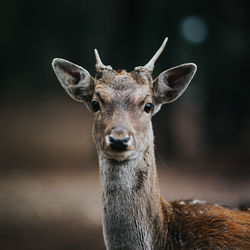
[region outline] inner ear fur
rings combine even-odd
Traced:
[[[57,77],[60,83],[67,93],[75,100],[80,102],[84,102],[88,103],[91,99],[93,94],[94,88],[94,80],[90,75],[88,71],[81,67],[66,60],[58,58],[55,58],[52,63],[52,66]]]
[[[180,97],[185,90],[188,86],[194,75],[196,71],[197,67],[195,64],[191,63],[186,63],[188,64],[183,64],[169,69],[163,72],[154,80],[153,84],[153,88],[155,100],[155,105],[160,105],[165,103],[169,103],[174,101],[179,97]]]

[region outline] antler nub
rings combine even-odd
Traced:
[[[96,65],[96,69],[97,71],[108,70],[112,70],[112,67],[109,65],[107,65],[107,66],[103,64],[101,60],[98,52],[97,49],[94,49],[94,51],[96,59],[96,63],[95,67]]]
[[[168,37],[166,37],[163,42],[161,46],[155,54],[148,63],[144,66],[140,66],[135,68],[135,70],[144,70],[149,72],[152,73],[154,68],[154,65],[156,61],[161,54],[165,47],[168,40]]]

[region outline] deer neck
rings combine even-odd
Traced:
[[[157,237],[157,233],[163,222],[161,209],[160,198],[154,152],[152,127],[147,138],[147,142],[144,148],[139,154],[136,159],[119,162],[112,160],[108,160],[99,154],[99,160],[103,198],[103,226],[105,243],[108,249],[151,249]]]

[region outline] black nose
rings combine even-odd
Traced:
[[[118,138],[112,135],[109,135],[109,143],[112,150],[118,151],[122,151],[126,150],[128,146],[128,142],[130,138],[128,135],[121,138]]]

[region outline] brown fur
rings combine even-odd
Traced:
[[[167,230],[166,235],[168,235],[166,244],[168,249],[250,249],[250,215],[249,213],[236,210],[227,209],[220,206],[206,203],[197,203],[193,204],[193,201],[185,201],[168,203],[162,200],[161,200],[164,219]],[[171,247],[169,244],[171,241]]]

